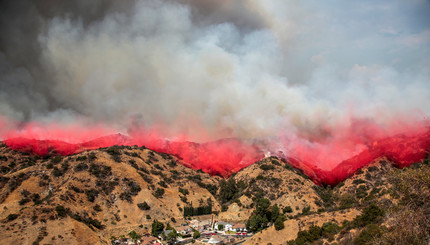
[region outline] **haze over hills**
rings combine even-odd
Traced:
[[[401,134],[381,139],[370,143],[370,145],[350,158],[344,159],[337,163],[333,169],[321,169],[318,162],[309,162],[313,158],[302,159],[303,155],[297,155],[293,152],[286,153],[280,152],[273,152],[264,148],[254,141],[244,141],[230,138],[206,143],[178,142],[161,139],[152,142],[149,147],[153,150],[174,155],[183,160],[186,166],[197,170],[201,169],[209,174],[227,177],[245,167],[263,158],[265,154],[272,155],[287,159],[295,167],[300,169],[316,183],[323,184],[335,185],[352,175],[359,169],[379,158],[386,157],[398,167],[404,167],[423,160],[430,149],[430,130],[407,135]],[[73,144],[58,140],[41,140],[25,138],[10,138],[3,142],[13,149],[41,155],[52,154],[70,155],[84,151],[117,145],[133,146],[132,145],[142,146],[142,140],[120,134],[114,134],[79,143]]]

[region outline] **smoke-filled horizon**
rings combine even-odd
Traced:
[[[35,138],[64,138],[71,142],[81,141],[115,132],[122,132],[131,135],[147,135],[147,131],[156,130],[159,137],[203,142],[225,138],[234,138],[259,141],[269,151],[300,155],[314,150],[316,157],[304,157],[326,169],[333,169],[339,161],[355,155],[372,145],[375,140],[401,133],[422,132],[428,125],[430,95],[430,3],[424,0],[404,1],[375,1],[343,2],[298,1],[192,0],[94,1],[3,1],[0,10],[0,93],[0,139],[20,135],[29,135]]]

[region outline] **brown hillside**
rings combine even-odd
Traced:
[[[156,152],[142,147],[117,146],[89,151],[65,157],[56,155],[41,157],[11,150],[4,145],[0,145],[0,230],[2,234],[0,244],[109,244],[112,236],[119,237],[133,230],[140,234],[150,231],[154,219],[176,226],[183,223],[185,207],[199,207],[211,205],[217,220],[250,223],[260,206],[266,203],[267,221],[245,244],[302,244],[313,241],[330,244],[368,244],[369,238],[363,235],[373,231],[372,236],[389,241],[413,241],[409,244],[418,244],[427,238],[428,215],[418,215],[413,212],[428,212],[428,173],[430,169],[427,161],[412,168],[400,170],[394,167],[385,159],[379,159],[335,187],[316,185],[300,171],[292,167],[285,160],[274,157],[265,158],[243,169],[227,180],[185,167],[186,163],[170,155]],[[269,217],[271,213],[277,206],[282,219],[280,223]],[[313,234],[325,225],[333,230],[329,233]],[[275,230],[275,223],[283,224],[284,228]],[[411,223],[404,217],[415,217]],[[408,186],[416,180],[420,184]],[[403,227],[410,233],[402,233]]]
[[[128,233],[132,229],[139,230],[150,229],[150,224],[154,218],[174,225],[172,218],[178,222],[183,220],[183,207],[192,203],[194,207],[212,202],[213,210],[219,210],[220,206],[206,186],[216,186],[218,178],[184,167],[172,156],[158,153],[144,148],[130,147],[113,147],[86,152],[67,157],[53,156],[45,159],[9,150],[3,145],[0,149],[1,161],[0,219],[4,222],[0,227],[2,233],[1,244],[8,244],[16,240],[21,244],[32,244],[35,240],[44,243],[90,244],[99,243],[107,243],[110,237]],[[146,202],[149,206],[149,210],[141,210],[137,204]],[[188,194],[184,195],[179,192],[179,188],[188,189]],[[19,218],[13,219],[16,213]]]

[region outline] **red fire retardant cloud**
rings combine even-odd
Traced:
[[[145,146],[150,149],[174,155],[183,160],[183,164],[194,169],[200,169],[214,175],[221,175],[227,177],[243,168],[248,166],[264,157],[263,152],[270,152],[274,155],[286,158],[291,165],[300,169],[316,183],[334,185],[350,176],[356,171],[380,157],[385,157],[399,167],[404,167],[423,160],[430,149],[430,129],[423,124],[408,125],[396,124],[392,127],[382,129],[370,123],[359,121],[351,127],[338,127],[319,139],[307,140],[296,135],[290,136],[281,135],[264,146],[233,138],[203,143],[188,142],[184,136],[171,140],[164,139],[157,130],[137,130],[128,136],[116,134],[114,130],[107,127],[99,126],[84,127],[76,125],[69,126],[29,124],[19,129],[11,127],[6,122],[0,120],[3,129],[0,133],[6,145],[13,149],[41,155],[45,155],[54,151],[62,155],[70,155],[87,150],[116,145],[132,145]],[[277,149],[270,149],[270,145],[278,145]]]

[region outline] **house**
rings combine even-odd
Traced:
[[[204,220],[200,220],[194,219],[189,222],[191,227],[194,228],[196,228],[200,226],[211,226],[212,222],[212,220],[208,219]]]
[[[191,227],[189,226],[179,226],[181,227],[177,227],[175,228],[178,233],[182,235],[186,235],[191,234],[192,230],[193,231]]]
[[[140,244],[143,245],[150,245],[161,244],[161,243],[157,238],[153,237],[142,237],[140,240]]]
[[[225,222],[216,222],[215,225],[215,230],[216,228],[217,230],[219,225],[223,225],[224,226],[223,230],[226,231],[230,231],[232,228],[233,224]]]
[[[129,238],[128,240],[127,238],[127,243],[125,244],[130,245],[135,245],[139,243],[133,241],[133,240]]]
[[[246,225],[243,223],[237,223],[233,225],[231,229],[232,231],[239,232],[244,232],[248,231],[246,229]]]

